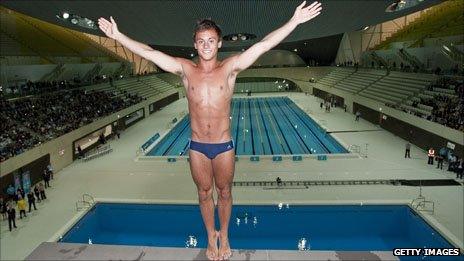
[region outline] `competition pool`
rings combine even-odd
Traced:
[[[408,205],[294,205],[281,204],[260,206],[244,205],[233,205],[229,231],[231,247],[235,249],[319,250],[360,251],[390,251],[396,248],[453,248],[451,244],[428,224],[414,211]],[[189,247],[206,248],[207,242],[198,205],[131,204],[119,203],[96,203],[58,242],[127,245],[169,247]],[[218,219],[216,214],[216,225],[218,228]]]
[[[264,98],[233,98],[231,105],[231,135],[235,143],[235,155],[294,155],[317,154],[332,154],[349,153],[344,147],[305,112],[300,108],[288,97],[268,97]],[[166,134],[146,155],[151,156],[179,156],[188,155],[189,138],[191,137],[190,119],[188,115],[178,121],[175,127]]]

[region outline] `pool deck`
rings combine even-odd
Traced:
[[[113,149],[113,153],[85,162],[77,161],[55,174],[55,178],[51,182],[51,188],[46,190],[47,199],[37,204],[38,210],[28,213],[26,218],[16,220],[17,229],[9,233],[8,222],[1,221],[0,234],[0,260],[21,260],[40,250],[43,242],[53,245],[54,236],[68,224],[80,212],[76,210],[76,202],[82,199],[82,195],[86,193],[98,198],[126,201],[146,200],[152,202],[188,203],[197,204],[197,193],[191,178],[188,164],[185,160],[172,163],[163,161],[140,160],[136,154],[142,144],[156,133],[166,133],[173,118],[182,115],[187,109],[186,99],[181,99],[153,114],[121,133],[121,138],[108,141]],[[368,180],[403,179],[408,180],[455,179],[455,174],[426,164],[427,160],[426,152],[414,146],[411,149],[411,159],[404,159],[404,148],[406,141],[364,120],[355,123],[353,115],[335,107],[329,114],[319,108],[319,99],[313,96],[306,96],[301,93],[278,93],[265,96],[278,96],[287,95],[326,129],[333,132],[333,136],[345,146],[358,145],[361,149],[362,155],[346,158],[329,159],[325,161],[306,159],[297,163],[287,158],[278,163],[267,159],[256,163],[245,159],[237,161],[234,182],[259,181],[274,181],[278,176],[284,181],[305,181]],[[281,202],[292,204],[312,204],[316,202],[325,202],[329,204],[342,204],[346,202],[361,202],[384,203],[396,200],[410,202],[419,196],[419,187],[412,186],[374,185],[348,185],[333,184],[312,186],[307,189],[267,189],[257,186],[233,186],[234,204],[277,204]],[[459,179],[459,186],[423,186],[421,193],[426,199],[435,202],[434,214],[422,213],[430,223],[457,246],[463,249],[464,233],[464,187]],[[200,253],[198,249],[187,249],[193,253]],[[279,253],[272,251],[263,251],[263,253]],[[193,259],[197,256],[192,254],[189,258]],[[65,254],[57,250],[55,254]],[[282,251],[289,253],[300,253],[291,251]],[[156,256],[164,260],[166,256]],[[88,246],[90,250],[96,245]],[[179,252],[185,249],[174,249]],[[240,257],[240,251],[236,251]]]
[[[207,260],[205,253],[205,249],[193,248],[141,247],[135,246],[91,245],[85,244],[66,243],[44,242],[29,255],[25,260]],[[228,260],[400,260],[389,251],[307,251],[260,250],[232,250],[232,257]]]

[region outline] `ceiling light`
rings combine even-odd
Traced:
[[[362,30],[366,30],[369,29],[369,26],[365,26]]]
[[[231,37],[232,41],[235,41],[239,38],[235,35]]]
[[[295,48],[294,51],[297,52],[299,50]]]
[[[240,38],[243,42],[244,41],[248,39],[247,38],[245,35],[241,35]]]
[[[74,26],[78,26],[83,27],[87,29],[97,30],[99,28],[96,26],[96,22],[91,19],[74,14],[66,12],[63,12],[58,14],[57,13],[56,17],[64,22],[69,23],[70,23]]]
[[[189,55],[192,57],[195,55],[192,53]]]

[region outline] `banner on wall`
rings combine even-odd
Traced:
[[[25,192],[25,193],[29,193],[31,185],[30,174],[30,173],[31,172],[27,171],[23,173],[22,174],[22,178],[23,188]]]
[[[21,187],[21,182],[20,173],[16,172],[15,174],[14,172],[14,183],[15,191],[16,193],[17,189]]]

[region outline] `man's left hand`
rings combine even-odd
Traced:
[[[292,16],[292,20],[299,24],[304,23],[314,18],[320,14],[322,9],[321,4],[322,3],[317,2],[317,1],[306,7],[303,7],[307,4],[305,0],[303,3],[299,5],[296,9],[293,18]]]

